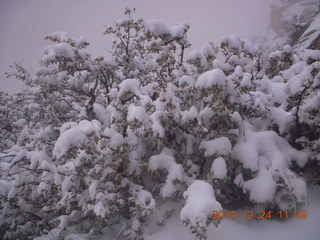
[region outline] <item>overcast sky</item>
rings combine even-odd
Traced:
[[[88,49],[94,56],[107,54],[106,49],[110,49],[110,39],[103,35],[104,25],[110,26],[116,20],[123,16],[123,11],[126,6],[136,7],[136,16],[148,19],[158,19],[169,25],[180,22],[188,22],[191,26],[189,33],[189,39],[192,45],[192,49],[197,49],[211,40],[218,45],[223,35],[228,34],[236,34],[244,38],[251,38],[262,33],[267,27],[270,19],[270,4],[278,0],[0,0],[0,91],[7,91],[12,92],[22,87],[16,81],[5,79],[4,71],[10,71],[8,66],[14,62],[23,60],[24,65],[33,69],[33,74],[39,67],[39,63],[45,47],[50,43],[43,39],[46,34],[57,31],[64,31],[75,37],[83,36],[90,44]]]

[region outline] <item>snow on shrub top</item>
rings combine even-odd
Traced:
[[[213,178],[218,179],[222,179],[226,177],[227,175],[227,166],[225,160],[220,156],[214,160],[212,164],[211,171]]]
[[[153,19],[155,20],[145,20],[144,22],[144,26],[146,30],[156,36],[167,34],[169,33],[169,28],[163,23],[159,20],[157,19]]]
[[[180,78],[179,83],[179,87],[188,86],[193,87],[195,84],[195,79],[193,77],[186,75],[184,75]]]
[[[205,157],[209,157],[215,155],[221,155],[225,156],[230,154],[231,152],[231,143],[229,139],[225,137],[220,137],[209,141],[202,141],[200,144],[200,149],[204,149],[205,151],[204,153]]]
[[[99,136],[97,132],[101,130],[101,126],[99,122],[97,120],[93,120],[92,122],[85,120],[81,120],[78,125],[71,128],[62,132],[62,133],[56,142],[53,151],[53,155],[57,158],[59,158],[63,156],[72,146],[79,147],[84,144],[86,144],[89,140],[89,135],[95,135]],[[71,123],[70,126],[72,126]]]
[[[13,187],[11,182],[9,181],[4,180],[0,179],[0,196],[3,197],[7,197],[8,195],[8,194]]]
[[[243,50],[243,51],[248,53],[252,55],[254,55],[257,51],[258,50],[257,47],[254,46],[251,41],[247,39],[243,39],[242,43],[243,42],[242,46]]]
[[[58,43],[58,44],[47,47],[45,51],[45,56],[43,57],[43,61],[46,63],[48,63],[52,61],[57,57],[62,57],[66,58],[71,59],[75,56],[73,49],[69,44],[65,43]]]
[[[244,183],[244,188],[247,189],[250,193],[250,199],[254,200],[255,202],[260,203],[270,202],[273,200],[276,189],[277,188],[276,183],[273,178],[273,175],[271,170],[267,170],[266,168],[262,163],[259,171],[257,177],[248,181]]]
[[[247,88],[251,87],[252,83],[251,81],[251,77],[252,77],[250,73],[244,73],[242,79],[240,83],[240,85],[242,88],[246,88],[247,86]]]
[[[69,129],[77,126],[77,123],[73,122],[67,122],[63,124],[60,128],[60,134],[62,134],[67,130]]]
[[[199,88],[208,88],[216,86],[220,87],[224,87],[226,84],[226,77],[222,70],[218,69],[215,69],[208,71],[199,76],[196,83],[196,87]]]
[[[274,169],[283,170],[284,168],[288,168],[291,164],[291,160],[295,160],[300,167],[303,167],[307,161],[309,154],[308,152],[299,151],[291,147],[287,141],[281,137],[276,133],[272,131],[254,132],[247,126],[245,129],[245,140],[240,140],[234,147],[232,151],[232,157],[238,160],[243,163],[244,167],[252,170],[253,171],[258,171],[259,157],[262,156],[270,161],[270,168]]]
[[[210,43],[208,43],[202,46],[201,50],[203,55],[207,58],[210,57],[214,57],[217,53],[218,51],[214,46],[212,42]]]
[[[286,132],[292,121],[291,114],[280,108],[272,107],[270,108],[270,112],[272,116],[272,122],[276,124],[278,124],[277,125],[279,129],[279,133],[282,134]]]
[[[281,198],[275,197],[278,190],[279,185],[284,185],[280,184],[276,180],[281,179],[284,183],[288,190],[291,198],[293,193],[295,202],[301,203],[305,202],[307,195],[306,189],[306,185],[305,181],[296,174],[289,169],[285,169],[282,171],[275,171],[272,169],[268,169],[268,160],[260,157],[259,171],[256,177],[252,179],[247,181],[243,183],[243,188],[249,191],[250,197],[251,200],[258,203],[270,203],[275,200],[277,204],[281,210],[287,210],[291,208],[296,204]]]
[[[304,70],[300,73],[292,77],[288,82],[287,87],[290,94],[294,95],[298,93],[302,90],[304,86],[308,85],[308,83],[312,81],[313,77],[311,73],[313,69],[314,68],[307,66],[309,67],[304,68]]]
[[[152,20],[145,20],[144,22],[144,26],[148,33],[149,32],[153,34],[151,35],[159,36],[163,35],[172,36],[172,38],[176,38],[181,37],[185,33],[187,28],[189,28],[189,24],[185,23],[178,24],[170,27],[168,27],[163,23],[159,20],[156,19]]]
[[[241,41],[239,37],[235,35],[226,35],[222,37],[221,45],[225,46],[231,51],[241,51],[241,47],[242,45]]]
[[[191,26],[188,23],[184,22],[185,23],[176,24],[170,27],[169,28],[170,34],[171,34],[173,38],[179,38],[183,36],[186,33],[187,29]]]
[[[70,45],[80,49],[85,47],[90,44],[86,41],[85,41],[83,37],[77,38],[79,39],[70,37],[68,33],[59,31],[56,31],[56,32],[49,34],[45,37],[46,40],[50,40],[53,42],[58,42],[69,43]]]
[[[46,163],[50,161],[50,159],[44,152],[38,151],[30,151],[32,152],[28,152],[27,155],[30,160],[30,167],[31,169],[35,169],[39,166],[42,166],[42,169],[46,169]],[[49,163],[48,165],[50,166]]]
[[[60,31],[53,33],[46,36],[45,39],[53,42],[57,44],[49,46],[45,49],[44,56],[42,60],[46,64],[54,63],[57,59],[63,58],[70,59],[74,59],[77,54],[83,54],[82,49],[89,45],[89,43],[85,41],[83,37],[79,38],[80,39],[72,38],[65,32],[58,32]]]
[[[128,110],[127,121],[134,121],[135,119],[139,121],[143,122],[147,115],[146,110],[144,107],[139,106],[135,106],[133,103],[129,105]]]
[[[106,128],[104,131],[104,136],[110,138],[110,146],[112,149],[116,149],[121,146],[121,145],[125,143],[125,140],[123,136],[118,132],[113,129],[109,128]]]
[[[64,134],[60,136],[55,144],[53,151],[53,156],[57,157],[55,158],[59,158],[61,157],[68,151],[71,146],[80,146],[83,144],[87,143],[88,139],[86,135],[77,127],[76,127],[69,129],[63,133]]]
[[[118,97],[121,98],[126,94],[130,93],[130,92],[136,95],[140,95],[140,84],[138,80],[136,79],[127,79],[123,81],[119,84],[119,89]]]
[[[197,50],[193,50],[193,51],[189,53],[186,59],[187,62],[192,63],[194,61],[199,61],[200,65],[204,67],[208,67],[208,63],[203,53],[201,52],[203,51]]]
[[[190,222],[191,226],[195,226],[198,224],[201,226],[205,226],[209,215],[215,210],[222,210],[221,203],[217,202],[215,196],[212,186],[208,183],[204,181],[200,180],[195,180],[188,188],[183,195],[186,200],[186,204],[182,209],[180,213],[180,219],[184,222]]]
[[[251,201],[259,203],[270,203],[273,201],[283,210],[288,210],[294,208],[296,203],[302,203],[306,198],[306,185],[303,179],[302,179],[289,169],[292,160],[295,160],[300,167],[304,166],[309,156],[309,152],[305,152],[299,151],[291,147],[288,142],[273,131],[253,132],[247,125],[245,129],[245,135],[244,139],[239,139],[239,141],[234,147],[232,153],[232,157],[240,161],[244,167],[253,170],[253,178],[243,183],[243,189],[249,191]],[[281,194],[286,195],[288,200],[282,197]],[[280,197],[274,197],[278,194]]]
[[[161,121],[161,119],[164,114],[165,113],[161,110],[157,110],[159,111],[156,111],[150,115],[150,118],[152,122],[152,127],[153,135],[155,136],[164,137],[165,131]]]
[[[199,113],[198,112],[197,108],[194,106],[192,106],[189,110],[183,111],[182,112],[182,119],[185,123],[186,122],[190,120],[196,119],[197,118]]]
[[[165,183],[161,189],[161,195],[164,199],[165,198],[172,196],[177,190],[174,182],[177,180],[181,182],[183,181],[183,169],[181,164],[177,164],[174,157],[173,157],[170,149],[165,148],[162,151],[159,155],[155,155],[150,158],[149,163],[149,171],[153,171],[165,169],[168,173],[167,178]]]
[[[154,211],[155,207],[156,207],[156,203],[151,193],[145,190],[141,190],[137,195],[136,202],[135,200],[136,205],[145,210],[145,211],[150,210],[150,211]]]

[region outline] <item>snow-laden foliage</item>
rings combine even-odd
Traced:
[[[197,238],[201,239],[205,238],[205,235],[207,227],[212,220],[207,214],[213,211],[218,211],[222,210],[221,204],[216,201],[215,197],[214,192],[211,185],[205,181],[199,180],[195,180],[188,188],[183,195],[186,200],[186,204],[182,209],[180,214],[180,218],[186,225],[190,225],[190,228],[194,231]]]
[[[191,46],[186,36],[190,25],[183,23],[169,27],[158,20],[134,19],[132,10],[126,9],[125,18],[115,22],[115,26],[107,28],[105,33],[114,35],[111,59],[106,60],[103,56],[93,59],[85,49],[89,43],[82,39],[73,38],[63,32],[56,32],[45,37],[52,43],[45,50],[40,69],[33,75],[19,64],[14,65],[16,71],[7,75],[22,80],[26,86],[23,91],[11,95],[0,93],[1,136],[0,147],[0,235],[5,239],[32,239],[37,236],[46,236],[51,239],[71,239],[77,234],[85,239],[99,235],[108,227],[119,229],[115,239],[142,239],[146,228],[154,217],[161,227],[174,210],[180,211],[180,218],[198,238],[205,239],[207,228],[211,222],[218,226],[219,222],[211,219],[212,211],[224,208],[232,210],[255,205],[268,210],[297,210],[307,203],[306,183],[319,183],[320,143],[320,101],[318,92],[320,87],[320,51],[303,44],[289,46],[289,42],[277,47],[267,47],[268,41],[252,42],[234,35],[224,36],[219,48],[210,43],[186,56],[185,49]],[[156,210],[163,206],[169,209],[161,218]],[[169,208],[170,204],[181,207],[177,209]]]

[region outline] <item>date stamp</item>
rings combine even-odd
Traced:
[[[256,219],[256,220],[287,219],[292,218],[303,219],[307,219],[309,213],[305,210],[293,212],[289,211],[277,211],[277,212],[261,210],[259,211],[230,211],[226,210],[224,211],[212,211],[212,219],[216,220],[218,219],[222,220],[223,219],[237,219],[242,218],[252,220]]]

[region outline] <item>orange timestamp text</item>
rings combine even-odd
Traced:
[[[278,219],[288,219],[293,217],[295,218],[302,219],[306,219],[308,216],[308,212],[305,210],[293,212],[289,211],[267,211],[263,210],[257,211],[231,211],[225,210],[227,211],[212,211],[212,219],[216,220],[219,219],[236,219],[238,218],[262,220],[275,218]]]

